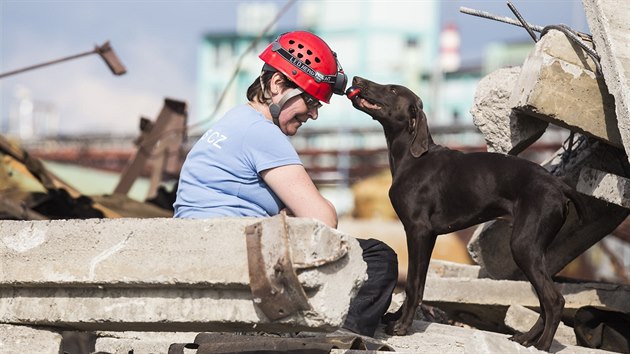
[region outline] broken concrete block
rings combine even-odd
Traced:
[[[484,278],[477,278],[475,274],[479,275],[479,266],[464,265],[436,260],[432,260],[429,268],[440,269],[444,267],[450,269],[441,276],[434,272],[427,279],[423,303],[433,306],[447,313],[450,320],[482,330],[503,333],[513,333],[512,329],[506,325],[506,314],[511,306],[517,304],[533,309],[539,309],[538,299],[531,285],[525,281],[495,280]],[[595,303],[607,308],[615,309],[623,308],[630,311],[630,303],[624,300],[630,296],[630,286],[602,283],[563,283],[555,282],[556,286],[566,299],[564,316],[571,319],[577,310],[583,306]],[[405,292],[395,292],[389,312],[397,310],[404,301]],[[392,337],[386,343],[395,347],[407,350],[409,346],[399,347],[397,340],[401,338],[410,338],[406,345],[414,343],[410,337]],[[427,338],[416,338],[417,345],[428,345]],[[567,345],[566,341],[558,339],[551,348],[558,348],[557,342]],[[438,341],[439,345],[446,346],[448,342],[444,339]],[[479,332],[474,336],[485,335],[485,332]],[[410,335],[417,336],[418,332]],[[376,337],[379,338],[379,330]]]
[[[95,352],[100,352],[116,354],[125,354],[130,353],[139,354],[162,353],[167,353],[170,345],[174,343],[193,343],[198,332],[96,332],[97,337],[95,344]]]
[[[62,336],[60,333],[54,331],[19,325],[5,324],[0,324],[0,353],[54,353],[52,354],[60,353],[61,348]]]
[[[521,71],[520,67],[498,69],[484,77],[477,86],[474,103],[470,111],[473,117],[473,122],[482,133],[486,141],[488,151],[517,155],[538,139],[546,130],[548,122],[524,115],[514,111],[508,102],[516,82]]]
[[[523,63],[519,78],[510,97],[509,106],[520,112],[549,122],[602,140],[614,146],[624,148],[617,124],[614,97],[610,95],[602,78],[595,75],[595,65],[591,57],[579,47],[575,45],[560,31],[551,30],[536,43],[535,47]]]
[[[410,334],[405,336],[389,336],[380,331],[376,333],[375,338],[394,348],[396,352],[409,353],[438,353],[459,354],[482,353],[505,354],[503,353],[517,354],[532,353],[543,354],[548,352],[540,351],[533,347],[525,347],[508,339],[509,335],[477,330],[442,324],[419,321],[414,321],[410,330]],[[607,351],[575,346],[565,346],[554,341],[550,349],[550,353],[569,354],[611,354]]]
[[[444,311],[454,320],[481,329],[507,333],[504,321],[505,314],[509,306],[516,304],[535,309],[539,309],[539,301],[531,284],[527,281],[480,279],[428,277],[423,301]],[[630,312],[630,304],[626,299],[630,298],[630,287],[616,284],[600,283],[562,283],[556,282],[555,285],[565,299],[564,315],[571,318],[579,308],[587,305],[600,306],[624,312]]]
[[[581,170],[579,181],[577,185],[577,190],[582,193],[595,197],[599,199],[625,207],[630,209],[630,179],[610,173],[606,173],[589,167],[585,167]]]
[[[630,31],[630,8],[625,0],[582,0],[588,24],[591,31],[596,50],[599,55],[605,83],[615,102],[615,110],[618,122],[618,129],[622,138],[625,151],[630,153]]]
[[[577,213],[572,209],[564,226],[548,248],[545,260],[547,269],[550,274],[556,274],[574,259],[614,230],[629,214],[630,210],[580,193],[586,207],[584,215],[578,220]],[[468,245],[469,254],[481,267],[484,275],[497,279],[524,279],[524,276],[513,260],[509,243],[511,232],[510,222],[506,220],[496,220],[480,225],[475,231]],[[572,154],[567,157],[568,152],[563,153],[563,148],[551,160],[542,164],[570,186],[576,187],[582,167],[587,165],[602,171],[624,176],[624,167],[627,163],[625,155],[622,151],[594,139],[580,138],[579,143],[567,150]]]
[[[304,329],[327,331],[336,329],[343,323],[350,301],[366,277],[366,266],[361,256],[362,251],[356,239],[329,228],[313,219],[287,218],[288,250],[295,267],[284,271],[296,271],[299,286],[305,292],[310,309],[274,321],[270,320],[253,300],[249,274],[249,252],[246,237],[248,227],[261,223],[263,231],[279,220],[275,218],[222,218],[202,220],[156,218],[152,219],[107,219],[32,221],[0,221],[0,322],[47,325],[83,330],[191,331],[234,330],[250,330],[275,331],[289,328],[293,331]]]
[[[529,309],[521,305],[516,304],[509,307],[506,313],[505,320],[505,324],[516,332],[523,333],[529,331],[539,317],[539,313]],[[561,322],[558,327],[554,339],[560,344],[577,346],[575,334],[572,328]]]
[[[470,278],[475,279],[480,277],[480,267],[476,265],[463,264],[435,259],[431,259],[429,266],[428,276],[436,277],[449,278]]]

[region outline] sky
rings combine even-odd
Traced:
[[[2,124],[16,109],[16,97],[28,95],[41,106],[54,107],[60,118],[60,132],[68,136],[88,133],[137,135],[140,116],[155,118],[161,109],[166,97],[188,102],[190,123],[201,119],[195,115],[197,54],[199,44],[204,33],[235,31],[237,24],[237,9],[239,4],[252,1],[226,0],[157,0],[99,0],[0,0],[0,73],[6,72],[91,50],[108,40],[128,71],[124,76],[114,76],[96,54],[10,76],[0,79],[0,133],[4,133]],[[447,0],[439,2],[441,23],[455,22],[461,33],[461,56],[464,63],[481,59],[484,47],[492,42],[526,40],[530,37],[523,28],[460,13],[459,7],[466,7],[489,12],[501,16],[514,17],[504,1]],[[540,25],[564,23],[577,30],[589,32],[580,0],[513,0],[512,2],[529,23]],[[295,4],[279,19],[278,30],[295,28],[296,8]],[[414,0],[374,0],[383,1],[404,11],[406,3]],[[267,0],[282,7],[287,1]]]

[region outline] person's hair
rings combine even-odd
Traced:
[[[270,103],[270,96],[265,93],[269,91],[269,83],[273,75],[277,72],[283,77],[282,83],[285,88],[294,88],[298,87],[295,83],[290,80],[283,74],[277,71],[272,71],[264,70],[258,78],[257,76],[247,90],[246,96],[249,101],[263,103]],[[264,87],[260,86],[264,84]]]

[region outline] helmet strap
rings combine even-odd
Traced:
[[[286,103],[290,99],[304,92],[299,88],[294,88],[283,96],[278,103],[273,103],[269,104],[269,108],[274,124],[280,128],[279,118],[280,112],[282,108]]]

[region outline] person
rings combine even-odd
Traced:
[[[174,207],[174,218],[200,218],[249,216],[264,217],[275,216],[285,209],[290,216],[314,218],[335,229],[338,222],[335,206],[322,196],[309,176],[289,138],[297,133],[300,127],[310,120],[316,120],[323,102],[328,103],[333,94],[344,95],[347,78],[334,53],[321,38],[307,31],[293,31],[279,35],[259,56],[264,63],[260,76],[256,78],[247,90],[247,102],[233,108],[211,126],[190,150],[182,167]],[[361,335],[373,336],[383,314],[387,311],[398,276],[396,254],[388,245],[375,239],[358,239],[363,251],[363,258],[367,264],[368,279],[352,301],[343,328]]]

